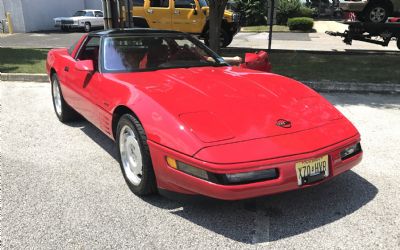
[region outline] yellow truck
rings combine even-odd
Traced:
[[[133,0],[132,14],[134,26],[137,27],[141,27],[179,31],[193,34],[204,40],[208,45],[209,9],[206,0]],[[226,47],[231,43],[234,36],[240,29],[240,22],[239,14],[226,9],[223,16],[220,47]]]

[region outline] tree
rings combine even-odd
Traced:
[[[209,35],[209,44],[211,49],[215,51],[218,51],[220,47],[220,39],[221,27],[224,11],[226,7],[227,1],[228,0],[209,0]]]
[[[238,0],[236,1],[238,8],[238,12],[242,15],[244,15],[245,23],[246,26],[257,25],[262,25],[266,23],[265,15],[266,17],[267,15],[267,0]]]

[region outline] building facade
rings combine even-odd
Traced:
[[[53,19],[54,17],[72,16],[76,11],[84,9],[102,9],[102,0],[0,0],[0,20],[5,20],[5,12],[10,12],[13,26],[15,32],[27,32],[51,30],[55,29]]]

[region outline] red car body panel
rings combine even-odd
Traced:
[[[81,43],[86,40],[84,35],[70,55],[66,49],[54,49],[49,52],[46,66],[48,74],[56,73],[59,79],[63,96],[67,103],[111,138],[114,139],[113,122],[114,113],[121,107],[131,110],[139,119],[146,132],[157,183],[159,188],[190,194],[199,194],[222,199],[241,199],[281,192],[300,188],[296,181],[295,162],[328,154],[330,163],[330,174],[327,180],[351,168],[361,160],[362,153],[344,161],[340,161],[340,152],[344,147],[360,142],[360,135],[356,129],[336,108],[310,88],[294,80],[278,75],[237,67],[205,67],[168,69],[146,72],[124,73],[104,73],[96,72],[92,75],[75,69],[75,56]],[[272,168],[279,168],[279,179],[240,185],[226,186],[205,181],[168,167],[165,160],[166,155],[189,164],[216,173],[234,173]],[[274,125],[279,118],[292,121],[291,128],[285,128]]]

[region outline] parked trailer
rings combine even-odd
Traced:
[[[327,31],[326,34],[333,36],[339,36],[344,38],[343,42],[351,46],[353,40],[357,40],[380,45],[387,46],[391,40],[397,40],[397,46],[400,50],[400,22],[376,23],[368,23],[356,21],[352,21],[350,22],[343,22],[349,25],[349,29],[342,33],[338,32]]]

